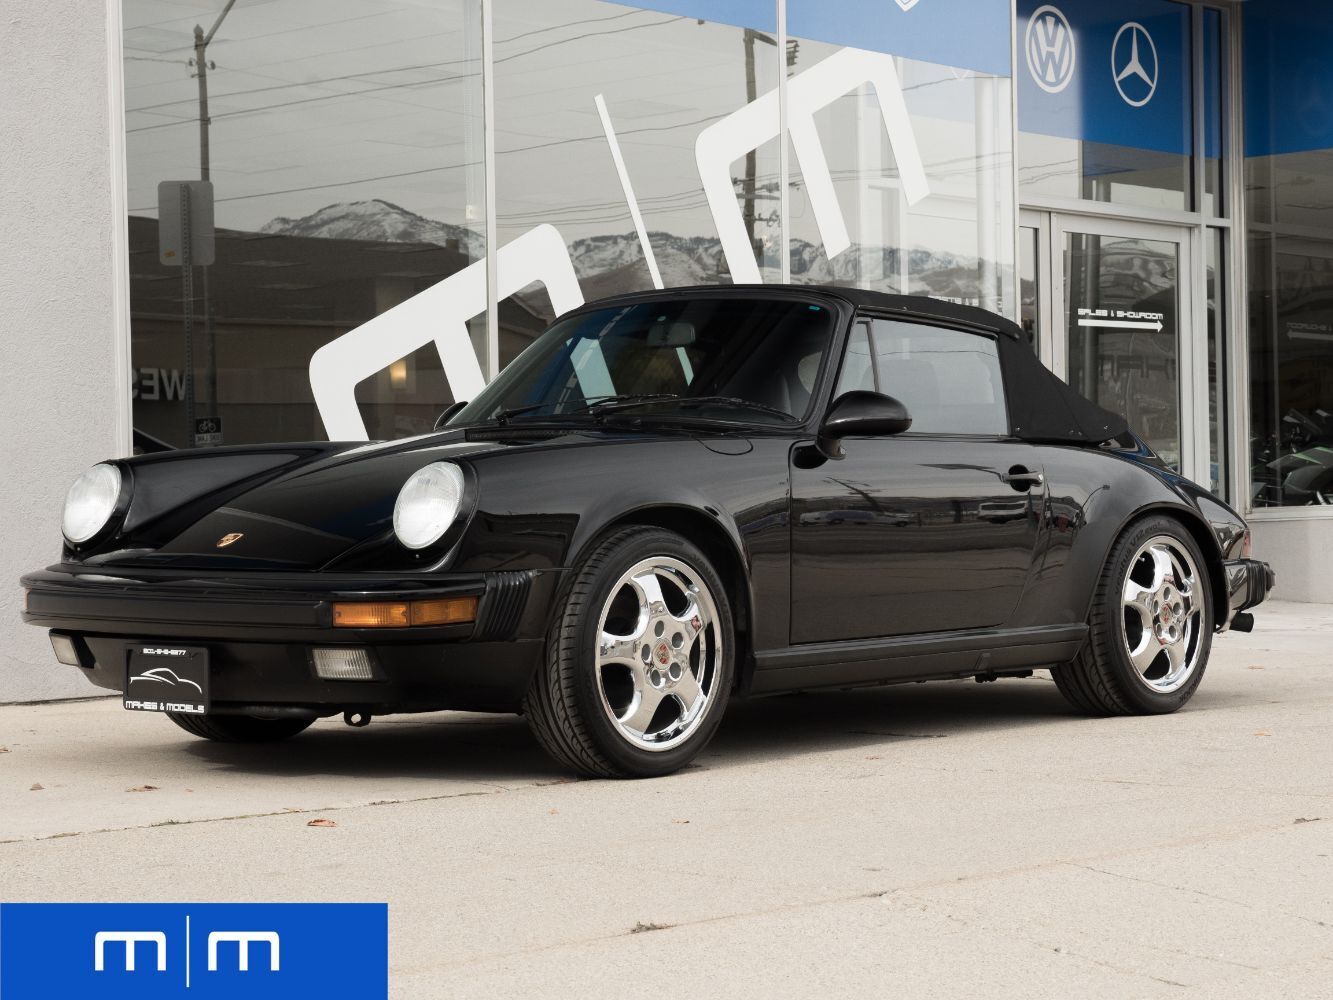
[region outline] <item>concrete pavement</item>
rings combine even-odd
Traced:
[[[1274,603],[1260,608],[1256,633],[1219,638],[1205,683],[1186,710],[1172,717],[1089,720],[1070,715],[1047,676],[979,685],[969,681],[768,699],[735,706],[699,764],[672,778],[646,782],[571,781],[546,760],[517,719],[454,714],[379,720],[363,731],[327,720],[286,746],[236,749],[195,740],[162,719],[124,713],[113,700],[0,708],[0,864],[0,900],[387,900],[390,905],[392,994],[398,997],[898,996],[917,997],[1331,997],[1333,984],[1333,607]]]

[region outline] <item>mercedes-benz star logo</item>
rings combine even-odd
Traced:
[[[1137,22],[1127,22],[1120,27],[1113,41],[1111,52],[1111,69],[1116,88],[1124,101],[1134,107],[1143,107],[1154,96],[1159,74],[1159,61],[1153,40],[1145,27]]]
[[[1034,81],[1042,89],[1051,94],[1062,92],[1072,79],[1076,61],[1075,40],[1068,21],[1062,11],[1051,5],[1044,5],[1034,11],[1028,22],[1024,44],[1029,71]]]

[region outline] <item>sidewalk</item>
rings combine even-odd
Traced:
[[[713,996],[1108,997],[1328,997],[1333,964],[1333,607],[1274,602],[1258,609],[1256,633],[1219,636],[1204,685],[1186,710],[1172,717],[1089,720],[1070,715],[1047,676],[980,685],[967,681],[760,700],[736,706],[699,764],[676,777],[648,782],[570,781],[544,758],[517,718],[454,714],[382,719],[361,731],[327,720],[286,746],[241,749],[198,742],[162,719],[125,713],[114,700],[0,708],[0,869],[0,900],[386,900],[390,903],[392,988],[394,996]]]

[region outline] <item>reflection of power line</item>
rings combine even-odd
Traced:
[[[477,58],[401,66],[347,74],[307,81],[287,82],[271,86],[232,91],[220,96],[228,99],[236,97],[301,87],[313,87],[332,83],[427,69],[435,69],[450,65],[480,61]],[[559,27],[563,28],[588,23],[614,20],[648,12],[639,8],[624,13],[602,18],[590,18],[562,23]],[[191,102],[191,98],[186,98],[126,109],[127,113],[144,112]],[[541,28],[496,41],[497,48],[531,35],[549,33],[550,28]],[[125,56],[127,60],[164,62],[176,64],[180,60]],[[238,72],[251,73],[253,69],[247,68]],[[392,44],[399,44],[410,40],[401,39]]]
[[[327,189],[448,171],[463,168],[464,163],[449,164],[349,180],[220,198],[216,199],[217,203],[248,200],[257,198]],[[498,150],[496,155],[508,155],[592,141],[605,141],[601,135],[566,138],[507,150]],[[691,121],[669,126],[646,126],[621,132],[621,136],[651,132],[658,132],[708,123],[726,116],[720,113]],[[151,208],[141,207],[130,211],[145,211]]]
[[[461,161],[450,164],[312,185],[218,198],[217,202],[235,202],[282,195],[338,188],[475,167],[479,165],[478,161]],[[562,205],[506,218],[530,218],[538,222],[556,215],[572,216],[565,221],[574,222],[616,221],[624,217],[622,212],[608,217],[600,215],[583,218],[574,214],[581,211],[599,212],[620,204],[616,202],[603,202]],[[640,198],[642,203],[655,206],[659,204],[688,199],[676,204],[662,204],[663,210],[680,211],[706,206],[706,198],[698,188],[692,188],[668,194]],[[556,146],[597,140],[602,137],[589,136],[558,140],[498,151],[498,155],[538,151]],[[625,130],[620,136],[690,127],[724,117],[720,114],[670,126],[656,126]],[[829,171],[835,181],[855,180],[862,176],[862,170],[854,167]],[[775,174],[761,174],[759,188],[766,192],[775,190],[772,186],[777,179]],[[140,206],[129,209],[132,213],[150,211],[156,206]],[[949,172],[932,170],[931,175],[937,177],[950,176]],[[801,187],[801,177],[797,173],[793,177],[793,187]],[[969,173],[964,168],[955,173]]]
[[[464,78],[456,74],[426,80],[370,87],[356,91],[321,95],[287,101],[224,113],[213,116],[214,120],[229,119],[267,112],[284,108],[347,98],[354,98],[394,90],[408,90],[440,84],[456,82]],[[518,53],[494,59],[493,64],[497,65],[563,44],[588,38],[611,34],[619,34],[638,29],[660,26],[687,19],[678,16],[663,20],[600,32],[588,32],[549,42]],[[126,129],[128,134],[164,129],[192,123],[183,121],[172,121]],[[439,67],[477,63],[475,59],[462,59],[438,63]]]

